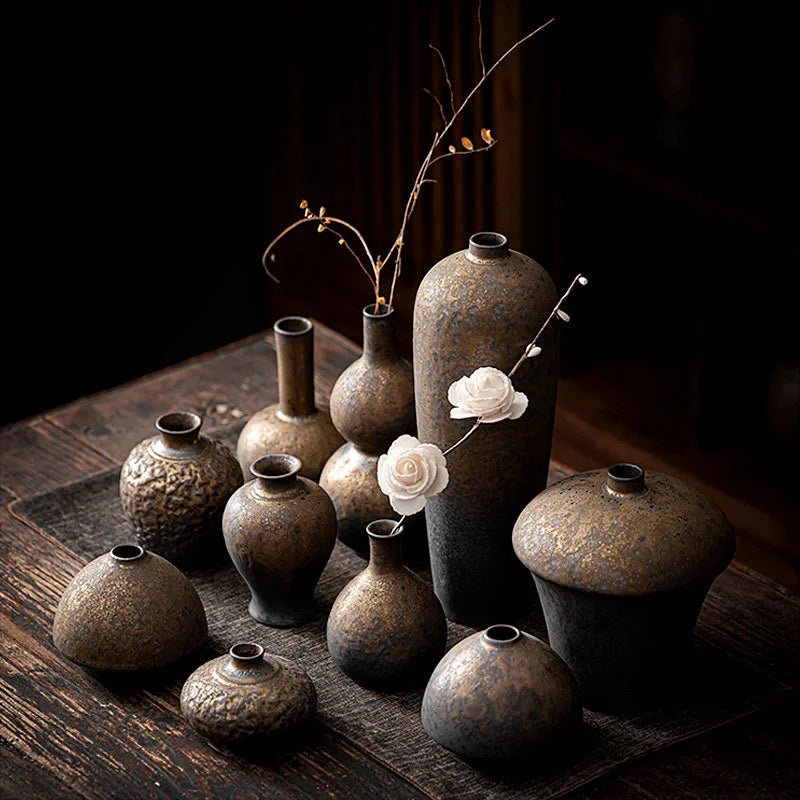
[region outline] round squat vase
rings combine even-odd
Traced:
[[[206,662],[190,675],[182,689],[180,703],[182,713],[191,726],[200,733],[220,743],[233,744],[253,739],[266,739],[293,734],[308,724],[316,711],[317,697],[313,683],[305,671],[287,659],[266,654],[260,645],[249,643],[233,645],[227,655]]]
[[[509,625],[495,625],[482,632],[471,635],[452,648],[436,667],[425,690],[421,713],[423,728],[439,744],[463,757],[483,759],[497,759],[533,755],[538,747],[549,746],[569,733],[581,719],[576,681],[562,659],[544,642]]]
[[[331,393],[331,413],[334,424],[347,442],[334,453],[325,465],[319,484],[331,495],[336,508],[339,539],[363,558],[369,556],[369,544],[365,533],[366,527],[373,520],[392,517],[394,513],[387,497],[378,486],[377,461],[399,435],[415,433],[414,386],[411,365],[398,355],[395,337],[395,312],[383,305],[376,314],[374,303],[363,308],[363,354],[340,375]],[[405,539],[407,562],[427,557],[422,514],[409,521]]]
[[[273,327],[277,362],[279,402],[255,413],[241,431],[237,445],[237,454],[243,473],[248,477],[250,465],[257,459],[270,453],[285,452],[298,457],[303,465],[301,475],[317,482],[327,458],[344,442],[334,427],[328,412],[315,406],[314,390],[313,324],[306,317],[290,316],[278,320]]]
[[[386,687],[411,684],[425,680],[443,653],[446,641],[446,621],[440,604],[428,584],[402,564],[402,526],[398,527],[396,521],[386,519],[372,522],[367,527],[371,553],[368,566],[347,584],[334,603],[327,623],[327,642],[332,659],[343,672],[361,685]]]
[[[223,519],[224,538],[231,559],[251,591],[250,615],[263,624],[275,627],[293,627],[311,620],[318,611],[314,590],[336,542],[336,520],[334,507],[326,492],[311,480],[300,476],[301,461],[288,453],[262,456],[251,465],[252,480],[239,489],[228,502]]]
[[[125,544],[114,547],[110,552],[89,563],[70,582],[59,601],[53,624],[53,640],[56,647],[65,657],[87,669],[99,672],[123,672],[155,670],[182,659],[204,643],[207,635],[207,621],[201,600],[190,581],[170,562],[136,545]]]
[[[119,488],[123,512],[132,525],[136,539],[141,546],[172,561],[195,560],[215,551],[220,543],[220,520],[228,499],[242,483],[241,470],[231,450],[223,444],[200,434],[202,420],[198,415],[187,412],[173,412],[160,416],[156,422],[157,436],[144,440],[132,449],[121,469]]]
[[[520,515],[513,532],[513,545],[519,558],[532,574],[541,600],[551,646],[568,663],[578,682],[585,706],[610,710],[644,705],[678,685],[688,663],[695,624],[710,585],[733,559],[735,538],[723,513],[709,498],[677,478],[655,472],[647,473],[634,464],[616,464],[608,469],[585,472],[560,481],[534,498]]]
[[[546,488],[555,408],[558,357],[556,325],[547,328],[541,340],[542,354],[528,362],[514,377],[514,388],[527,394],[532,410],[517,420],[482,426],[480,447],[461,447],[448,456],[449,485],[447,491],[429,499],[425,509],[433,586],[449,619],[473,627],[484,627],[499,618],[508,617],[533,601],[529,580],[514,557],[511,541],[512,526],[532,494]],[[555,286],[546,271],[531,258],[509,249],[507,238],[497,233],[477,233],[470,238],[468,249],[452,254],[433,266],[423,279],[416,295],[413,326],[416,411],[419,440],[444,447],[461,439],[473,421],[451,419],[447,392],[452,383],[486,365],[508,373],[549,315],[557,300]]]

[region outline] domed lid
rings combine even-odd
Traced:
[[[717,506],[703,494],[679,479],[657,472],[647,472],[632,464],[617,464],[607,469],[581,473],[554,484],[532,500],[519,517],[513,530],[513,544],[517,556],[531,572],[555,583],[582,590],[615,595],[639,595],[672,590],[711,580],[729,564],[735,551],[735,539],[727,519]]]

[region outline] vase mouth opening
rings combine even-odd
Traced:
[[[229,651],[229,655],[237,661],[250,663],[260,661],[263,657],[264,653],[264,649],[261,645],[254,643],[248,642],[246,643],[238,643],[232,646]]]
[[[390,539],[398,537],[403,533],[404,525],[397,520],[389,519],[381,519],[370,522],[366,527],[366,531],[369,537],[373,539],[380,540]]]
[[[643,468],[633,463],[620,462],[609,467],[607,471],[606,487],[611,491],[620,494],[632,494],[641,493],[645,487],[645,473]]]
[[[202,420],[200,416],[191,412],[179,411],[177,412],[171,412],[161,415],[156,421],[155,426],[159,432],[168,436],[189,436],[198,432],[202,424]]]
[[[279,481],[293,477],[299,473],[302,468],[302,462],[294,455],[284,453],[282,454],[271,454],[263,456],[253,461],[250,467],[251,474],[256,478],[268,481]]]
[[[506,645],[511,644],[521,638],[521,633],[519,629],[514,626],[506,624],[494,625],[485,630],[483,636],[484,640],[489,643],[495,645]]]
[[[469,239],[468,246],[469,253],[474,256],[485,258],[494,258],[501,257],[507,254],[509,250],[507,237],[501,233],[485,231],[473,234]]]
[[[144,557],[145,551],[141,546],[132,544],[124,544],[113,547],[110,552],[111,557],[118,561],[128,563],[139,560]]]
[[[376,314],[375,310],[376,304],[372,302],[363,307],[362,314],[365,318],[372,319],[384,319],[394,314],[394,308],[385,303],[378,304],[378,311]]]
[[[307,333],[311,331],[313,327],[312,323],[308,318],[300,316],[288,316],[278,319],[274,324],[273,329],[275,333],[285,336],[299,336]]]

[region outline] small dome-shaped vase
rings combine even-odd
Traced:
[[[181,659],[203,644],[207,635],[207,621],[201,600],[190,581],[170,562],[138,546],[125,544],[117,546],[82,569],[67,586],[56,610],[53,626],[53,640],[56,647],[65,657],[85,668],[102,672],[123,672],[158,669]]]

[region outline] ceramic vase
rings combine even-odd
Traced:
[[[496,759],[535,756],[537,750],[552,745],[574,729],[582,716],[575,680],[563,660],[544,642],[510,625],[496,625],[470,636],[453,647],[437,666],[426,687],[421,712],[423,728],[439,744],[465,758]]]
[[[109,553],[92,561],[75,576],[66,588],[56,610],[53,626],[53,643],[65,657],[87,669],[99,672],[125,672],[154,670],[180,660],[204,643],[207,635],[207,621],[201,600],[189,580],[170,562],[133,544],[115,546]]]
[[[136,539],[141,546],[172,561],[198,560],[221,549],[220,520],[228,499],[242,483],[241,471],[231,450],[220,442],[200,435],[202,420],[198,415],[188,412],[171,412],[158,418],[156,425],[159,435],[142,441],[132,449],[121,469],[119,488],[123,512],[131,523]]]
[[[533,499],[520,516],[514,528],[513,541],[517,556],[532,573],[544,611],[550,644],[571,668],[579,684],[585,706],[613,710],[647,705],[679,685],[688,664],[694,626],[711,583],[732,559],[735,548],[734,535],[722,512],[708,497],[678,479],[629,464],[616,464],[608,469],[585,472],[560,481]]]
[[[334,547],[336,536],[336,520],[334,507],[326,492],[310,479],[301,477],[301,460],[289,454],[271,454],[257,459],[250,467],[254,479],[243,486],[230,498],[223,517],[223,531],[226,546],[234,564],[251,590],[250,615],[263,624],[276,627],[290,627],[300,625],[312,619],[318,611],[314,589]]]
[[[514,387],[528,396],[530,409],[517,420],[483,425],[476,444],[459,448],[447,457],[450,481],[446,491],[428,500],[425,510],[434,589],[449,619],[478,628],[519,611],[522,606],[533,601],[525,575],[514,558],[510,537],[514,522],[531,496],[546,486],[555,408],[557,371],[557,331],[552,325],[540,340],[542,354],[524,365],[514,376]],[[550,313],[557,299],[554,284],[541,266],[523,254],[510,250],[504,235],[481,232],[470,237],[469,248],[444,258],[427,273],[417,292],[414,313],[414,371],[419,439],[445,448],[463,437],[473,420],[451,420],[448,389],[452,383],[486,365],[508,372]]]
[[[394,520],[377,520],[366,526],[370,547],[370,557],[368,567],[346,585],[332,606],[327,627],[327,642],[332,659],[344,673],[360,684],[367,686],[400,686],[425,680],[443,653],[446,640],[446,623],[441,606],[428,584],[402,564],[402,527],[398,528]]]
[[[281,739],[302,729],[313,717],[317,703],[316,691],[308,674],[293,662],[275,655],[265,655],[262,646],[251,643],[233,645],[227,655],[208,661],[192,673],[183,686],[180,701],[181,711],[191,726],[200,733],[218,742],[232,744],[254,739]]]
[[[241,432],[237,444],[237,454],[244,476],[249,476],[250,465],[263,455],[280,452],[289,453],[299,458],[304,466],[300,474],[317,482],[327,458],[344,442],[333,425],[329,413],[315,405],[314,390],[313,324],[305,317],[289,316],[278,320],[273,327],[277,362],[279,402],[254,413]]]
[[[415,432],[414,389],[411,365],[399,356],[396,344],[394,310],[382,305],[376,314],[374,303],[363,308],[363,354],[340,375],[331,393],[331,413],[334,424],[347,442],[334,453],[325,465],[320,482],[331,497],[336,508],[339,539],[363,558],[368,557],[369,547],[365,529],[372,520],[395,516],[388,499],[379,488],[377,474],[377,461],[399,435]],[[406,536],[407,561],[418,561],[427,555],[422,514],[410,520]]]

